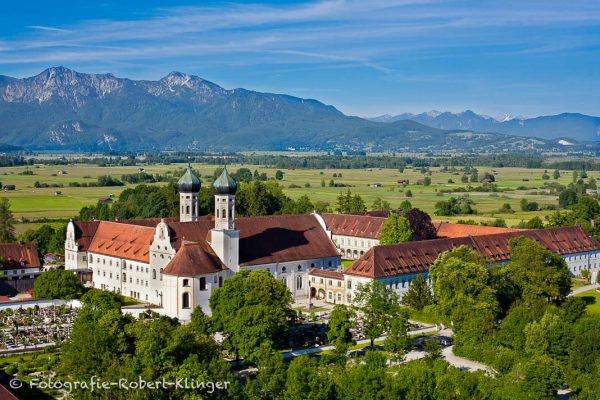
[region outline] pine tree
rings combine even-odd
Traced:
[[[0,243],[12,242],[16,240],[15,235],[15,230],[14,225],[15,221],[10,207],[10,201],[6,198],[0,198]]]
[[[415,279],[411,283],[409,288],[402,298],[402,303],[413,308],[417,310],[421,310],[428,305],[433,304],[433,297],[430,289],[423,275],[417,275]]]

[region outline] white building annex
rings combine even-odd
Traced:
[[[403,243],[399,244],[374,246],[343,272],[311,271],[311,294],[315,297],[334,303],[350,304],[354,298],[358,287],[374,280],[381,282],[390,288],[401,298],[408,290],[416,275],[423,275],[429,282],[428,275],[429,267],[441,253],[464,245],[484,256],[490,261],[489,266],[501,265],[510,261],[510,239],[523,236],[536,240],[544,247],[564,259],[572,276],[578,276],[584,271],[590,271],[591,282],[597,282],[600,268],[600,243],[579,226],[529,230],[518,230],[474,236],[455,237]]]
[[[180,194],[180,219],[153,219],[122,221],[71,221],[68,226],[65,247],[65,267],[70,270],[93,270],[93,287],[118,293],[161,307],[166,315],[187,321],[196,306],[201,306],[206,313],[210,313],[208,301],[212,292],[222,285],[223,281],[240,270],[266,269],[286,284],[295,298],[307,297],[308,291],[308,271],[312,268],[337,270],[341,262],[339,253],[321,226],[315,215],[285,215],[235,218],[235,202],[236,184],[225,169],[213,185],[215,196],[214,218],[198,216],[198,195],[201,183],[189,167],[178,183]]]

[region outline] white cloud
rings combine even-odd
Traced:
[[[536,53],[569,51],[576,47],[597,46],[596,42],[576,28],[600,25],[600,3],[596,1],[578,1],[575,5],[554,1],[486,1],[479,3],[425,0],[375,1],[353,0],[330,0],[292,5],[229,4],[218,7],[175,7],[155,10],[151,16],[137,20],[88,20],[67,26],[32,26],[20,37],[0,43],[0,64],[97,62],[102,63],[130,63],[179,58],[193,61],[202,56],[225,63],[262,64],[288,64],[294,68],[307,63],[318,69],[353,65],[388,74],[397,70],[394,64],[409,57],[422,60],[449,57],[447,49],[476,48],[480,52],[508,56],[511,52]],[[518,30],[524,28],[541,34],[524,34]],[[562,35],[559,44],[556,35]]]

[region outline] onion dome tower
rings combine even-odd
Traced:
[[[179,179],[177,184],[180,195],[180,222],[194,222],[198,220],[199,208],[198,198],[201,187],[201,182],[192,169],[189,164],[183,176]]]
[[[218,178],[214,181],[213,185],[215,196],[215,230],[235,230],[235,194],[237,190],[237,185],[234,179],[229,175],[226,166],[222,171]]]

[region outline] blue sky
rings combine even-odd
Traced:
[[[47,67],[61,65],[83,72],[104,73],[136,79],[157,79],[174,70],[200,76],[228,88],[242,87],[317,99],[337,107],[347,114],[367,116],[436,110],[462,111],[468,109],[494,116],[506,113],[531,116],[570,112],[600,115],[600,0],[563,1],[547,0],[456,1],[410,0],[389,1],[365,0],[234,2],[161,0],[119,1],[65,1],[4,1],[0,21],[0,74],[21,77],[35,75]]]

